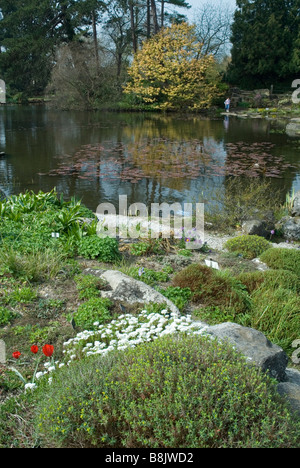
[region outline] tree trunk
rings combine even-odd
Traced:
[[[156,35],[159,31],[159,26],[158,21],[157,10],[155,0],[151,0],[151,7],[153,19],[154,28],[154,32]]]
[[[98,74],[100,73],[100,69],[99,50],[98,44],[97,29],[97,25],[95,11],[93,11],[92,16],[93,34],[94,45],[95,51],[95,55],[97,72]]]
[[[135,20],[134,9],[133,0],[131,0],[129,4],[130,10],[131,26],[132,42],[134,53],[138,52],[137,51],[137,42],[136,31]]]
[[[151,9],[150,0],[147,0],[147,38],[150,38],[151,34]]]
[[[165,0],[161,0],[161,28],[165,27],[164,26],[164,16],[165,10],[164,12],[165,8]]]

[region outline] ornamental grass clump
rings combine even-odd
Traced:
[[[62,368],[55,373],[51,385],[45,383],[35,391],[34,423],[41,446],[47,448],[160,448],[289,448],[300,447],[300,423],[294,420],[285,403],[276,391],[276,383],[255,367],[247,365],[245,360],[229,345],[206,337],[179,335],[173,334],[125,351],[117,351],[102,357],[92,357]]]
[[[279,269],[280,270],[271,270],[261,271],[247,272],[239,274],[236,278],[243,283],[246,287],[248,292],[251,293],[263,286],[264,287],[270,289],[276,289],[279,287],[286,289],[289,289],[295,292],[300,292],[300,278],[294,273],[292,271]]]
[[[276,270],[281,269],[288,270],[294,273],[300,278],[300,252],[299,250],[283,248],[276,248],[265,252],[260,256],[260,260],[268,265],[268,267]]]
[[[225,245],[229,252],[234,252],[241,255],[245,258],[249,259],[253,259],[260,256],[264,252],[272,247],[271,243],[264,238],[256,235],[241,235],[227,241]]]

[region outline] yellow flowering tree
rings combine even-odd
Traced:
[[[146,41],[141,49],[136,53],[129,71],[130,80],[124,90],[125,94],[132,94],[141,99],[143,103],[150,104],[155,108],[163,110],[198,110],[209,107],[212,103],[213,99],[219,96],[218,84],[220,80],[214,58],[210,55],[202,55],[202,45],[196,38],[194,26],[183,23],[162,30],[152,38]]]

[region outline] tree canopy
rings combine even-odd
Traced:
[[[230,82],[246,88],[268,86],[272,84],[276,87],[280,83],[289,82],[299,70],[300,4],[300,0],[237,0],[237,6],[232,27],[232,62],[229,69],[228,78]]]
[[[165,110],[177,110],[181,109],[198,110],[209,106],[218,94],[218,77],[213,56],[202,54],[202,45],[197,39],[194,27],[184,23],[164,29],[158,34],[144,43],[143,47],[136,54],[133,63],[128,72],[131,79],[125,89],[125,93],[135,95],[145,103],[150,104],[155,108]]]

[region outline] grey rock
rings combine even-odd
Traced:
[[[293,217],[300,217],[300,191],[298,191],[295,195],[293,202],[291,213]]]
[[[300,386],[294,383],[286,382],[282,382],[278,384],[277,389],[280,395],[286,398],[287,400],[290,404],[292,410],[300,415]]]
[[[300,389],[300,371],[291,368],[287,368],[286,371],[286,381],[290,383],[298,385]]]
[[[286,129],[286,133],[291,137],[299,137],[300,135],[300,118],[294,118],[287,124]]]
[[[277,225],[278,228],[282,230],[283,235],[285,239],[290,240],[300,240],[300,217],[291,217],[287,216],[283,218],[282,218]]]
[[[86,269],[84,273],[96,275],[107,281],[111,288],[111,291],[101,291],[102,297],[106,297],[112,300],[123,302],[129,304],[133,304],[138,303],[142,304],[157,303],[161,304],[165,303],[171,312],[176,314],[180,315],[178,308],[168,299],[150,286],[141,281],[132,278],[117,270],[105,270],[107,271],[100,270]]]
[[[248,362],[253,364],[279,381],[283,381],[287,378],[285,372],[288,361],[288,357],[284,351],[278,346],[270,342],[263,333],[251,328],[247,328],[237,324],[229,322],[209,327],[205,332],[221,340],[227,341],[233,345],[237,351],[241,352],[246,357]]]
[[[6,362],[6,346],[4,341],[2,340],[0,340],[0,364],[5,364]]]
[[[243,234],[250,235],[256,235],[264,237],[270,236],[270,230],[267,229],[267,223],[264,221],[255,219],[253,220],[249,220],[245,221],[242,225],[242,230]]]

